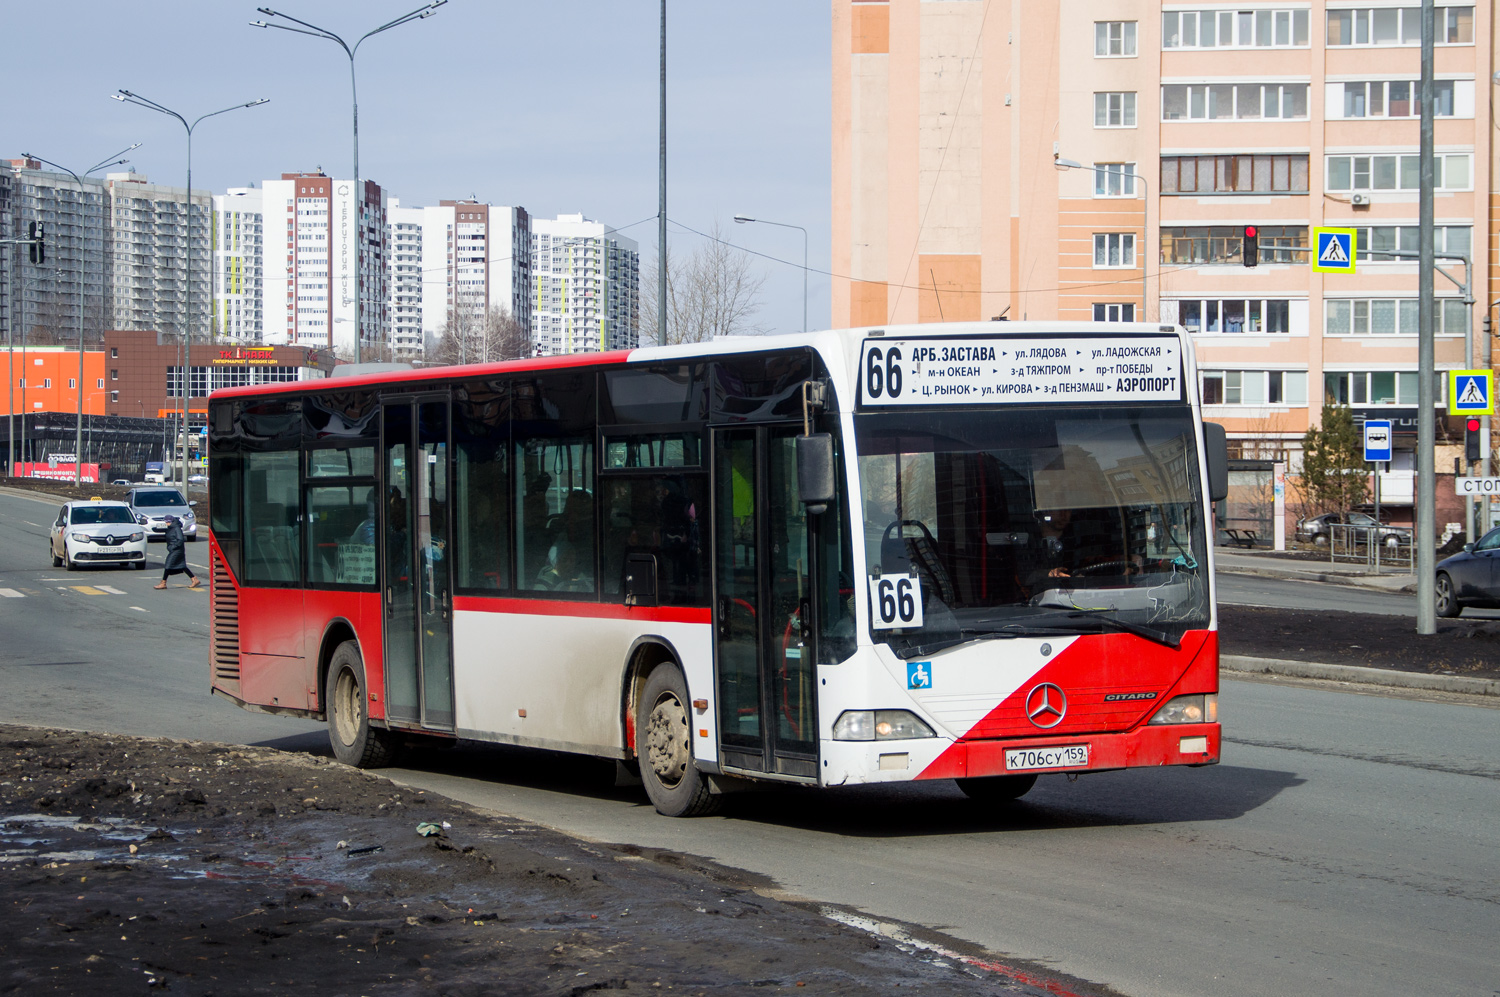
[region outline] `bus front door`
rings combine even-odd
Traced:
[[[448,501],[448,404],[446,399],[400,399],[383,401],[382,432],[385,525],[382,536],[386,703],[390,721],[452,731],[455,721],[451,653],[451,597]]]
[[[721,764],[727,769],[805,779],[817,779],[817,719],[809,604],[813,589],[806,514],[796,491],[795,427],[758,427],[715,430],[714,523],[716,576],[715,623]]]

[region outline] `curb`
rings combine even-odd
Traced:
[[[1397,670],[1236,655],[1220,655],[1220,666],[1224,671],[1363,683],[1393,687],[1485,696],[1500,696],[1500,680],[1406,672]]]
[[[1294,569],[1288,570],[1272,570],[1231,566],[1216,564],[1215,572],[1288,580],[1308,581],[1362,588],[1388,592],[1415,593],[1416,585],[1414,581],[1398,586],[1380,583],[1375,577],[1351,575],[1343,573],[1329,573]],[[1404,576],[1386,576],[1392,578],[1398,578]]]

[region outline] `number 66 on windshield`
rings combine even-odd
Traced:
[[[917,575],[869,575],[869,582],[872,601],[873,629],[880,630],[912,628],[921,628],[923,624],[923,600],[920,580]]]

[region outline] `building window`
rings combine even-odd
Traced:
[[[1415,80],[1328,83],[1325,113],[1329,119],[1354,119],[1375,117],[1398,118],[1420,117],[1419,82]],[[1474,103],[1474,80],[1434,80],[1434,117],[1472,116]]]
[[[110,393],[110,399],[112,403],[118,403],[119,399],[119,390],[112,390]]]
[[[1094,197],[1133,197],[1135,193],[1135,163],[1095,163],[1094,168]]]
[[[71,391],[71,389],[76,389],[77,385],[76,378],[68,378],[68,387]]]
[[[104,379],[99,377],[96,381],[96,387],[100,389],[104,388]]]
[[[1403,155],[1342,155],[1326,157],[1327,169],[1326,189],[1330,191],[1396,190],[1418,190],[1420,185],[1420,156],[1415,154]],[[1461,191],[1472,189],[1472,152],[1434,155],[1434,184],[1436,189]]]
[[[1328,47],[1419,45],[1421,39],[1420,6],[1397,7],[1364,7],[1348,9],[1331,9],[1327,11],[1327,43]],[[1436,43],[1441,44],[1473,44],[1473,5],[1456,5],[1439,8],[1436,12]]]
[[[1217,83],[1188,85],[1172,84],[1162,86],[1162,120],[1228,120],[1305,119],[1307,115],[1307,84]]]
[[[1356,228],[1356,257],[1359,262],[1391,262],[1411,265],[1416,259],[1374,255],[1379,252],[1401,252],[1416,253],[1420,251],[1419,227],[1414,225],[1401,226],[1373,226]],[[1434,252],[1470,256],[1472,245],[1472,226],[1434,226]],[[1265,246],[1263,234],[1260,245]]]
[[[1135,235],[1131,233],[1095,233],[1094,238],[1094,268],[1131,268],[1135,266]]]
[[[1309,156],[1304,154],[1262,155],[1240,154],[1239,155],[1163,157],[1161,161],[1161,194],[1276,193],[1306,193],[1309,189]]]
[[[1100,322],[1135,322],[1135,304],[1127,302],[1128,303],[1094,303],[1093,308],[1093,320]]]
[[[1359,372],[1326,372],[1324,387],[1326,401],[1342,405],[1393,405],[1412,406],[1418,403],[1419,374],[1415,371],[1363,371]],[[1439,402],[1443,401],[1446,378],[1442,372],[1437,372],[1438,389],[1434,394]]]
[[[51,384],[51,378],[44,378],[42,386],[45,389],[50,389],[52,385]]]
[[[111,358],[118,358],[118,348],[111,348],[110,353]]]
[[[1418,300],[1414,298],[1338,299],[1325,299],[1325,333],[1334,336],[1357,335],[1418,335]],[[1467,326],[1467,310],[1463,300],[1456,298],[1439,298],[1436,303],[1434,319],[1435,334],[1461,335]]]
[[[1268,9],[1248,11],[1224,10],[1163,12],[1162,46],[1168,49],[1306,47],[1309,43],[1309,12],[1305,9]]]
[[[1209,334],[1216,333],[1285,334],[1290,332],[1290,299],[1186,299],[1177,301],[1177,323],[1191,334]]]
[[[1201,400],[1203,404],[1248,405],[1307,405],[1307,371],[1219,370],[1200,371]]]
[[[1111,127],[1136,127],[1136,92],[1099,92],[1094,94],[1095,126],[1099,128]]]
[[[1109,21],[1107,22],[1095,22],[1095,57],[1134,57],[1137,53],[1137,21]]]
[[[1237,264],[1242,262],[1242,229],[1238,227],[1197,227],[1163,228],[1161,232],[1161,263],[1166,264]],[[1306,263],[1306,254],[1288,251],[1295,247],[1305,247],[1309,244],[1307,226],[1259,226],[1259,256],[1262,263]]]

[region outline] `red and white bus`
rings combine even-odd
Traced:
[[[380,766],[413,737],[461,738],[588,753],[637,767],[653,804],[669,816],[707,813],[723,794],[766,780],[817,787],[951,777],[972,797],[1009,800],[1029,790],[1038,775],[1218,761],[1218,657],[1208,508],[1226,489],[1223,431],[1201,422],[1191,341],[1174,326],[1011,322],[871,328],[425,370],[383,370],[320,381],[221,390],[209,399],[213,691],[251,710],[327,720],[336,757],[355,766]]]

